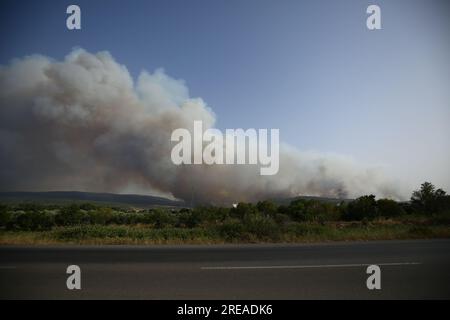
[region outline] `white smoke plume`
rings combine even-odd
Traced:
[[[192,128],[194,120],[202,120],[205,128],[214,127],[215,115],[201,98],[191,98],[183,81],[170,78],[162,69],[151,73],[143,71],[135,83],[124,65],[119,65],[107,51],[94,54],[76,48],[61,62],[39,55],[35,55],[16,60],[0,68],[0,191],[71,190],[122,192],[131,188],[151,192],[157,191],[189,202],[225,204],[240,201],[251,201],[265,198],[310,195],[334,197],[353,197],[368,193],[399,198],[397,190],[377,169],[367,169],[344,157],[301,152],[287,145],[281,145],[279,174],[272,176],[259,176],[259,167],[243,165],[174,165],[169,157],[173,146],[169,138],[175,128]]]

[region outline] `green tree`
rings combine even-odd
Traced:
[[[153,222],[156,228],[162,228],[171,226],[175,224],[176,222],[176,217],[170,213],[165,209],[159,208],[157,208],[153,210]]]
[[[89,215],[81,211],[78,205],[76,204],[72,204],[62,208],[58,214],[56,215],[55,220],[57,225],[66,226],[72,225],[87,224],[90,222],[89,219]]]
[[[108,207],[101,207],[92,212],[91,210],[90,219],[90,223],[92,224],[96,224],[105,225],[113,222],[114,218],[115,218],[114,213],[112,209]]]
[[[396,217],[404,214],[405,212],[403,209],[396,201],[388,199],[379,199],[377,202],[378,215],[384,217],[388,218],[389,217]]]
[[[253,204],[240,202],[236,207],[231,209],[230,213],[232,216],[240,219],[244,219],[250,216],[253,216],[258,215],[258,211],[256,207]]]
[[[344,220],[361,220],[365,218],[372,219],[376,217],[377,213],[377,204],[374,195],[367,195],[360,197],[353,201],[348,204],[347,209],[344,215]]]
[[[0,204],[0,227],[4,227],[7,225],[11,218],[11,214],[8,210],[8,206],[3,204]]]
[[[257,203],[257,208],[260,213],[266,216],[274,217],[276,215],[277,211],[277,205],[271,201],[265,200],[267,201],[261,201]]]
[[[450,209],[448,205],[448,197],[445,191],[441,189],[436,190],[434,185],[429,182],[424,182],[421,186],[420,190],[414,191],[412,195],[411,200],[412,205],[415,210],[427,214],[431,214],[436,213]]]
[[[287,209],[287,213],[291,218],[292,220],[297,221],[304,221],[305,219],[305,200],[301,199],[298,199],[291,202]]]

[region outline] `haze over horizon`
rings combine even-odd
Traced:
[[[193,194],[200,199],[225,202],[282,195],[310,195],[350,197],[371,193],[403,200],[425,180],[450,191],[450,150],[448,140],[450,133],[450,76],[449,3],[444,1],[415,1],[376,1],[382,11],[383,30],[371,32],[365,26],[367,1],[339,3],[324,1],[294,2],[250,1],[229,6],[223,1],[195,1],[189,4],[176,1],[137,2],[126,6],[117,1],[77,1],[82,10],[82,30],[74,32],[65,29],[67,0],[57,4],[46,1],[24,5],[7,0],[1,4],[0,28],[4,45],[0,55],[0,190],[71,190],[168,195],[189,200]],[[206,167],[174,168],[170,162],[170,132],[177,127],[190,127],[196,118],[215,128],[279,128],[282,142],[280,173],[275,177],[262,178],[251,168]],[[35,5],[42,14],[33,15]]]

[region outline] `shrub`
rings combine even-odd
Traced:
[[[271,201],[269,201],[265,200],[267,201],[262,201],[258,202],[256,206],[258,211],[262,214],[266,216],[274,217],[277,213],[277,205]]]
[[[162,228],[170,226],[173,226],[176,222],[176,217],[173,215],[167,212],[167,210],[156,208],[158,209],[154,209],[152,213],[150,214],[149,219],[155,226],[157,228]]]
[[[378,215],[384,217],[388,218],[391,217],[397,217],[406,213],[403,209],[396,201],[388,199],[379,199],[376,204],[377,205]]]
[[[112,209],[108,207],[102,207],[95,210],[96,211],[92,211],[88,214],[89,216],[89,222],[92,224],[99,224],[104,225],[109,224],[115,222],[115,218],[116,218]]]
[[[291,203],[287,209],[282,209],[287,211],[292,220],[299,222],[319,222],[339,220],[340,216],[340,211],[339,207],[331,203],[327,203],[322,201],[302,199],[297,199]]]
[[[90,203],[83,203],[79,205],[79,209],[82,210],[89,211],[97,209],[98,207],[97,205]]]
[[[1,204],[0,205],[0,227],[6,227],[9,222],[11,218],[12,214],[8,209],[9,209],[8,206]]]
[[[241,219],[244,219],[249,216],[258,214],[258,210],[257,209],[253,204],[249,203],[244,203],[240,202],[236,207],[231,209],[230,212],[230,216]]]
[[[347,205],[347,209],[343,217],[346,220],[361,220],[365,218],[372,219],[376,217],[377,213],[377,208],[375,199],[375,195],[367,195],[358,198]]]
[[[235,239],[240,239],[245,231],[244,225],[238,220],[236,219],[229,219],[222,224],[218,226],[217,227],[218,232],[220,236],[221,236],[228,241]]]
[[[77,225],[82,224],[86,224],[90,223],[90,215],[85,212],[80,210],[79,205],[73,204],[62,208],[59,213],[55,217],[55,221],[57,225],[64,226]]]
[[[214,218],[214,214],[207,208],[202,207],[198,207],[193,209],[186,212],[180,216],[180,221],[181,223],[189,228],[193,228],[210,221],[215,219]]]
[[[275,222],[278,224],[283,225],[289,223],[291,220],[289,216],[289,215],[281,213],[277,213],[274,217]]]
[[[301,199],[293,201],[292,201],[288,207],[287,208],[287,213],[291,218],[293,220],[298,222],[305,221],[305,201]]]
[[[30,211],[32,212],[17,212],[10,215],[10,218],[5,227],[9,230],[32,231],[42,231],[49,230],[55,225],[54,215],[50,213],[44,211],[40,211],[36,212]]]
[[[244,220],[244,227],[246,231],[254,235],[258,238],[271,238],[273,239],[278,237],[280,231],[279,227],[272,218],[259,215],[252,216],[247,216]]]
[[[414,191],[411,198],[411,202],[412,206],[415,211],[427,214],[432,214],[450,211],[450,196],[446,195],[445,191],[441,189],[436,189],[434,185],[428,182],[424,182],[421,186],[420,190]]]

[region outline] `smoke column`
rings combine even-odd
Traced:
[[[123,192],[131,189],[149,193],[156,191],[190,202],[193,197],[197,203],[227,204],[239,201],[252,201],[266,198],[305,195],[336,197],[354,197],[364,194],[373,193],[379,196],[401,197],[399,190],[376,169],[366,168],[343,156],[302,152],[283,143],[280,148],[280,171],[275,176],[259,176],[259,166],[241,165],[189,165],[175,166],[169,157],[173,146],[169,138],[175,128],[192,128],[194,120],[202,120],[205,128],[214,127],[215,115],[201,98],[191,98],[183,81],[173,79],[160,70],[150,73],[143,71],[135,82],[124,65],[119,65],[107,51],[94,54],[76,48],[61,62],[44,56],[34,55],[12,61],[9,65],[0,67],[0,191],[74,190],[112,192]]]

